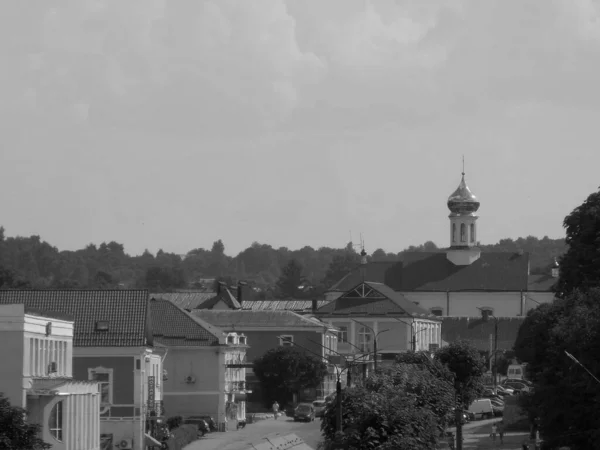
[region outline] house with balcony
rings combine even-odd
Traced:
[[[146,290],[9,290],[0,292],[0,305],[19,304],[31,309],[71,315],[73,319],[72,358],[71,372],[74,380],[92,382],[99,386],[100,448],[118,448],[124,450],[143,450],[149,445],[161,445],[146,431],[151,423],[162,416],[162,390],[160,382],[162,373],[162,362],[160,356],[154,352],[150,321],[149,297]],[[37,351],[52,355],[55,350],[45,348],[42,341]],[[67,364],[71,361],[67,352]],[[51,362],[44,360],[44,364]]]
[[[100,400],[98,383],[91,381],[75,381],[72,376],[73,330],[74,324],[72,316],[55,312],[34,310],[26,307],[22,304],[2,304],[0,308],[0,359],[4,362],[0,367],[0,389],[12,405],[24,408],[27,412],[27,421],[41,426],[41,438],[57,450],[100,450]]]
[[[273,311],[255,310],[208,310],[196,309],[191,312],[194,316],[222,329],[226,332],[234,332],[241,333],[246,336],[250,344],[247,350],[244,365],[247,369],[247,383],[254,391],[258,389],[257,381],[252,372],[252,362],[272,349],[281,346],[294,346],[313,355],[321,356],[325,361],[329,362],[329,355],[337,353],[337,330],[332,326],[312,317],[300,315],[291,311],[279,310]],[[324,397],[335,391],[335,367],[329,365],[330,372],[317,389],[304,391],[300,394],[305,398],[310,399]],[[260,403],[259,395],[253,395],[248,400],[254,404]]]
[[[383,364],[392,364],[398,354],[409,351],[433,351],[441,346],[441,319],[410,301],[384,284],[364,281],[358,284],[336,299],[318,309],[315,315],[324,322],[328,323],[339,330],[338,352],[345,356],[347,362],[355,372],[362,369],[362,376],[367,376],[369,371],[374,368],[375,358]]]
[[[163,394],[165,411],[168,416],[189,416],[208,415],[214,418],[222,430],[236,428],[238,423],[246,421],[246,396],[249,392],[246,388],[246,368],[244,364],[248,347],[246,336],[233,332],[227,332],[201,319],[190,314],[170,301],[153,298],[150,303],[152,319],[152,330],[156,351],[163,357]]]

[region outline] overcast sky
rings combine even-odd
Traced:
[[[113,240],[123,243],[128,253],[163,250],[181,253],[223,239],[228,254],[235,254],[255,241],[294,249],[307,245],[341,247],[362,231],[369,253],[379,247],[392,252],[430,240],[448,246],[447,198],[460,182],[461,158],[465,154],[468,185],[480,199],[479,237],[483,244],[518,236],[563,237],[562,219],[600,185],[600,6],[595,0],[78,0],[5,1],[0,7],[0,217],[8,236],[37,234],[62,250]]]

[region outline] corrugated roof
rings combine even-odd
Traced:
[[[480,321],[481,317],[444,317],[442,323],[442,340],[448,342],[452,342],[461,339],[469,340],[480,350],[490,350],[490,336],[494,336],[495,321],[492,319],[484,323],[480,323],[472,328],[469,328],[469,324]],[[515,341],[520,327],[524,320],[524,317],[509,317],[498,319],[498,348],[502,350],[512,350]]]
[[[333,301],[324,306],[318,310],[318,314],[361,314],[376,315],[397,314],[418,317],[425,317],[438,320],[439,318],[407,299],[400,293],[393,290],[387,286],[381,283],[367,282],[361,282]]]
[[[379,262],[367,264],[365,277],[361,273],[360,268],[356,268],[331,288],[332,291],[345,292],[355,286],[363,279],[373,282],[382,283],[390,287],[395,291],[451,291],[474,290],[509,291],[527,290],[528,281],[529,253],[491,252],[482,252],[479,259],[467,266],[459,266],[455,265],[447,259],[446,252],[410,252],[404,254],[403,262]]]
[[[182,309],[187,309],[189,310],[197,308],[200,304],[215,296],[215,292],[180,292],[176,293],[154,293],[150,294],[150,297],[158,299],[164,299],[170,301]]]
[[[26,308],[43,311],[52,311],[73,316],[74,320],[74,329],[73,346],[78,347],[131,347],[147,345],[147,338],[150,334],[148,319],[149,315],[148,304],[148,292],[144,290],[0,290],[0,304],[24,304]],[[108,331],[96,331],[96,321],[108,321]]]
[[[198,310],[193,310],[191,314],[204,320],[209,323],[228,331],[235,329],[243,330],[246,327],[251,328],[262,327],[264,328],[301,327],[322,328],[323,326],[310,319],[291,311],[287,311],[221,310]]]
[[[150,307],[152,318],[152,330],[155,342],[167,346],[207,346],[218,345],[218,337],[205,328],[199,323],[189,314],[168,300],[160,299],[152,299],[150,303]]]
[[[253,301],[244,301],[241,307],[245,310],[288,310],[303,313],[307,313],[312,311],[312,300],[255,300]],[[330,302],[326,300],[317,300],[317,308],[320,308]]]
[[[235,297],[228,288],[223,288],[218,294],[213,297],[206,300],[194,309],[211,309],[219,303],[219,301],[223,301],[228,308],[237,310],[242,308],[240,304]]]

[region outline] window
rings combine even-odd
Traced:
[[[101,320],[103,321],[97,321],[96,324],[96,328],[95,326],[96,331],[108,331],[109,329],[109,322],[107,321]]]
[[[330,338],[331,337],[326,335],[325,338],[325,354],[330,353],[331,349]]]
[[[113,369],[109,369],[102,367],[98,367],[93,369],[88,369],[88,379],[91,381],[95,381],[99,383],[99,387],[101,408],[101,412],[104,413],[109,408],[112,403],[112,393],[113,373]]]
[[[475,242],[475,225],[476,224],[472,223],[470,225],[470,242],[473,243]]]
[[[339,326],[339,331],[338,333],[340,342],[348,342],[348,327],[346,326]]]
[[[463,222],[460,227],[461,237],[461,242],[466,242],[466,226]]]
[[[456,233],[456,225],[454,222],[452,225],[452,242],[456,242],[457,238]]]
[[[372,335],[369,329],[365,327],[360,327],[358,333],[358,346],[361,350],[361,351],[367,353],[370,349],[370,344]]]
[[[62,400],[55,404],[50,413],[49,420],[49,430],[54,439],[61,442],[63,441],[63,402]]]
[[[439,307],[435,307],[430,309],[431,314],[435,315],[436,316],[442,316],[443,314],[443,308]]]
[[[280,346],[293,346],[293,336],[291,335],[284,335],[280,336]]]

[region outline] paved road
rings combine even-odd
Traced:
[[[463,448],[464,450],[487,449],[510,450],[521,450],[523,441],[525,440],[529,441],[528,437],[529,433],[525,432],[507,432],[504,437],[504,441],[501,445],[498,436],[494,442],[490,437],[491,429],[491,422],[500,421],[496,419],[480,425],[471,427],[465,430]],[[530,449],[534,449],[534,445],[530,445]]]
[[[265,436],[276,434],[284,435],[294,433],[301,438],[312,448],[316,449],[318,443],[321,439],[320,428],[320,420],[318,419],[311,423],[305,423],[295,422],[291,419],[286,417],[281,417],[277,420],[271,419],[262,420],[256,423],[248,424],[245,428],[236,431],[220,432],[210,433],[203,438],[188,445],[184,450],[246,450],[252,447],[248,444],[255,444],[261,442]]]

